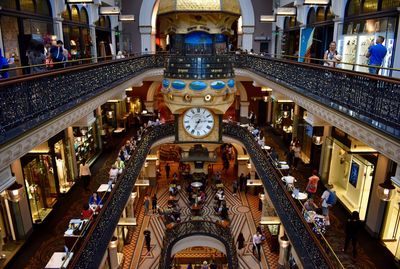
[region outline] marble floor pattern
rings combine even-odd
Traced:
[[[277,268],[278,255],[269,251],[267,244],[264,244],[261,262],[260,263],[252,253],[252,245],[251,238],[256,229],[255,221],[260,220],[261,213],[254,217],[253,215],[258,209],[257,196],[252,197],[249,201],[247,197],[254,196],[249,194],[240,193],[235,197],[229,188],[225,187],[226,199],[229,210],[231,222],[231,230],[235,241],[241,231],[247,240],[244,254],[239,257],[240,268]],[[125,247],[124,252],[125,259],[124,268],[137,268],[141,269],[154,268],[158,268],[159,259],[165,228],[164,224],[159,216],[152,213],[144,217],[141,227],[136,227],[139,231],[137,239],[133,240],[131,244]],[[213,208],[214,202],[213,198],[215,193],[210,186],[206,188],[207,198],[202,214],[205,220],[215,221],[219,219],[214,213]],[[182,221],[188,220],[190,216],[189,202],[184,187],[179,192],[178,201],[182,214]],[[159,207],[165,207],[167,203],[169,194],[166,187],[156,189]],[[144,239],[143,232],[147,226],[151,232],[151,249],[149,253],[144,245]],[[144,214],[141,210],[140,215]]]

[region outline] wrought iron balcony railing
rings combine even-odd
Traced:
[[[305,268],[339,268],[332,265],[330,259],[304,219],[295,202],[283,185],[275,169],[249,132],[239,126],[231,124],[223,124],[223,135],[239,140],[245,147],[255,166],[258,173],[285,228],[286,234],[290,239]],[[157,141],[169,136],[174,136],[175,127],[172,123],[149,128],[142,137],[130,161],[114,187],[100,214],[95,220],[81,245],[81,250],[72,250],[74,253],[73,260],[68,268],[91,268],[98,267],[113,235],[116,226],[144,163],[151,146]],[[213,234],[218,231],[228,251],[227,258],[232,265],[236,264],[234,257],[228,255],[235,255],[234,245],[228,237],[227,230],[213,230]],[[189,236],[189,231],[182,231],[186,226],[172,230],[165,243],[170,247],[182,236]],[[220,229],[213,226],[195,226],[195,224],[184,224],[193,225],[195,233],[200,233],[202,228],[213,229]],[[164,265],[168,265],[170,250],[164,253]]]
[[[163,67],[165,62],[166,54],[148,55],[109,62],[72,67],[61,70],[2,81],[0,81],[0,144],[3,144],[59,115],[121,83],[149,69]],[[400,80],[392,79],[355,72],[329,68],[313,64],[307,64],[250,55],[231,55],[228,60],[238,68],[243,68],[260,75],[358,120],[399,140],[400,136]],[[170,59],[177,57],[172,55]]]
[[[224,244],[226,251],[226,255],[228,263],[228,269],[234,269],[239,268],[235,245],[232,237],[231,232],[229,227],[223,227],[215,222],[207,221],[188,221],[177,224],[174,228],[165,230],[167,231],[163,239],[163,244],[162,251],[160,257],[159,269],[167,269],[171,268],[172,263],[171,258],[171,250],[175,243],[184,238],[196,235],[202,235],[216,238],[219,241]]]
[[[233,60],[235,67],[247,69],[270,80],[343,113],[390,135],[396,139],[400,139],[400,80],[392,78],[387,78],[379,76],[373,76],[368,74],[332,68],[327,68],[320,65],[301,63],[286,60],[282,60],[252,55],[235,55],[235,60]]]

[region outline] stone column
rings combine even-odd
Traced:
[[[91,57],[95,59],[92,60],[93,63],[97,63],[97,58],[95,57],[98,57],[97,52],[97,48],[96,31],[96,26],[94,25],[90,25],[89,27],[90,31],[91,47]]]
[[[61,18],[55,17],[54,19],[53,17],[54,32],[57,37],[57,40],[62,40],[64,42],[63,34],[63,30],[62,23],[63,19]]]
[[[273,115],[272,107],[273,103],[272,105],[272,100],[271,96],[268,96],[267,109],[267,119],[266,119],[269,124],[272,122],[272,113]]]
[[[253,40],[254,26],[244,26],[244,25],[242,26],[243,34],[242,49],[245,50],[247,49],[249,52],[253,47]]]
[[[115,59],[115,57],[117,53],[116,48],[117,50],[116,45],[116,40],[115,36],[116,32],[115,29],[112,29],[111,32],[111,49],[112,59]]]
[[[290,243],[290,242],[285,234],[284,236],[280,237],[279,242],[280,248],[279,253],[278,268],[286,268],[287,262],[288,262],[288,258]]]
[[[151,38],[152,32],[152,26],[150,25],[148,26],[139,26],[139,30],[141,34],[141,52],[144,53],[146,48],[149,54],[151,50],[151,42],[152,36]]]
[[[245,101],[241,101],[240,104],[240,122],[247,122],[248,120],[249,110],[249,106],[250,102]]]
[[[292,138],[297,137],[298,135],[298,125],[299,121],[300,107],[300,106],[296,104],[294,105],[293,120],[293,127]]]
[[[115,269],[119,268],[118,259],[118,253],[117,248],[118,244],[118,240],[116,236],[113,236],[109,244],[108,249],[108,255],[109,265],[111,269]]]

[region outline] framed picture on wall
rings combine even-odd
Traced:
[[[352,161],[351,166],[350,174],[349,179],[349,183],[355,187],[356,189],[357,185],[358,178],[359,172],[359,164],[354,161]]]

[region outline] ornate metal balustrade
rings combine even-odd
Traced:
[[[348,115],[390,135],[397,139],[400,139],[400,80],[373,76],[366,74],[339,69],[329,68],[313,64],[298,63],[291,61],[268,58],[250,55],[235,55],[233,62],[237,68],[244,68],[249,70],[281,85],[319,102],[325,105]]]
[[[109,197],[102,208],[104,208],[96,218],[85,239],[80,250],[72,250],[74,254],[73,262],[67,267],[72,268],[98,268],[114,232],[123,211],[131,194],[137,179],[152,145],[157,141],[168,136],[174,136],[174,125],[170,124],[156,126],[146,129],[146,132],[138,143],[137,147],[123,173],[112,190]]]
[[[331,264],[330,259],[304,219],[296,204],[283,185],[278,174],[250,133],[245,129],[233,124],[223,124],[223,135],[228,136],[241,141],[250,156],[261,179],[272,201],[290,239],[305,268],[340,268]],[[97,268],[100,263],[120,217],[132,190],[152,144],[165,137],[174,136],[175,125],[170,124],[149,128],[138,144],[132,158],[111,193],[102,210],[89,231],[80,251],[74,250],[74,256],[70,268]],[[187,235],[188,231],[183,231],[178,227],[170,236],[165,243],[171,248],[178,238],[180,233]],[[228,255],[235,255],[234,244],[226,238],[220,238],[227,248]],[[165,266],[168,266],[170,250],[163,254]],[[235,265],[234,256],[228,257],[228,261]],[[200,234],[202,226],[194,231]],[[219,233],[223,235],[226,231]]]
[[[130,79],[151,68],[162,67],[164,63],[164,59],[163,55],[149,55],[129,59],[63,69],[63,70],[25,77],[4,82],[0,82],[0,145],[29,130],[34,128],[47,121],[108,90]]]
[[[163,67],[167,56],[159,55],[147,55],[128,59],[69,68],[57,71],[24,77],[0,82],[0,145],[32,129],[117,85],[149,69]],[[372,76],[366,74],[289,61],[261,57],[250,55],[230,55],[228,62],[233,64],[238,68],[244,68],[282,85],[361,121],[398,139],[400,135],[400,80]],[[229,67],[219,75],[229,75]],[[226,63],[227,56],[220,55],[222,62]],[[202,79],[202,72],[192,78]],[[213,78],[218,78],[218,72],[213,74]],[[176,56],[168,56],[173,61]],[[208,79],[209,73],[204,73]]]
[[[159,269],[167,269],[171,268],[172,263],[171,256],[171,251],[173,246],[180,240],[191,236],[200,235],[209,236],[215,238],[224,244],[226,251],[226,255],[228,262],[228,269],[234,269],[239,268],[235,245],[231,233],[230,228],[223,227],[214,222],[206,221],[187,221],[189,222],[184,222],[177,225],[172,229],[167,229],[163,241],[163,246],[160,258]]]
[[[322,246],[320,242],[305,221],[295,202],[284,186],[276,169],[269,159],[262,150],[254,138],[252,134],[245,129],[235,124],[223,124],[223,135],[233,138],[241,142],[244,146],[253,163],[258,174],[261,179],[266,190],[285,229],[285,231],[301,260],[305,268],[341,268],[338,264],[333,264],[335,260],[333,255],[326,255],[334,253],[327,253]]]

